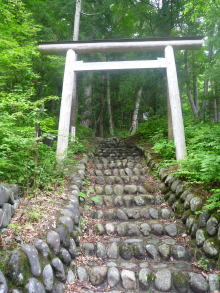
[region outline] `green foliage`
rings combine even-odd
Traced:
[[[156,116],[151,116],[146,122],[139,124],[139,127],[137,133],[140,137],[142,139],[151,139],[151,141],[156,141],[161,138],[166,138],[167,136],[167,125],[166,118],[160,118]]]
[[[100,201],[100,197],[97,196],[89,197],[89,194],[93,192],[93,190],[87,190],[86,193],[80,192],[78,194],[79,198],[80,196],[81,202],[82,200],[85,204],[84,203],[84,208],[87,210],[89,210],[88,200],[90,200],[94,202],[95,203],[101,202]]]
[[[212,189],[212,194],[207,201],[207,203],[203,208],[203,210],[217,210],[215,211],[220,212],[220,189]]]

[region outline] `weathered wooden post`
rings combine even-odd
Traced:
[[[186,147],[184,129],[182,114],[180,97],[176,68],[174,54],[172,46],[167,46],[165,49],[165,57],[167,64],[167,70],[166,68],[167,76],[168,88],[170,103],[172,119],[173,129],[174,140],[176,151],[176,160],[180,160],[186,157],[187,153],[186,151]]]
[[[58,161],[62,161],[65,157],[65,154],[67,150],[68,145],[69,133],[70,121],[71,109],[72,101],[72,97],[74,90],[75,83],[74,82],[75,76],[74,65],[75,67],[76,56],[75,52],[71,49],[67,50],[66,60],[63,84],[62,97],[61,102],[60,115],[58,133],[57,153],[57,157]]]

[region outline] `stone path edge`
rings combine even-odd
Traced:
[[[182,220],[183,224],[185,224],[187,232],[190,236],[192,240],[191,242],[195,247],[195,255],[198,260],[202,258],[208,259],[207,264],[208,268],[213,269],[220,270],[220,218],[217,213],[206,210],[202,211],[202,208],[204,205],[204,201],[200,195],[195,194],[193,190],[185,188],[182,181],[173,175],[173,172],[164,167],[160,168],[158,162],[153,157],[153,153],[141,146],[136,146],[146,160],[147,165],[151,170],[156,171],[161,181],[159,187],[164,196],[166,201],[173,211],[176,217]],[[197,214],[199,210],[203,212]]]

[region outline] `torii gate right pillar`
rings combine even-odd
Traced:
[[[179,89],[178,85],[178,81],[176,68],[174,54],[172,46],[167,46],[165,49],[165,57],[167,65],[167,66],[166,70],[167,74],[168,94],[169,96],[171,111],[173,127],[174,142],[176,151],[176,160],[180,160],[186,157],[187,154],[183,122],[181,105]]]

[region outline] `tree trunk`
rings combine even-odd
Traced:
[[[188,57],[188,50],[186,50],[185,53],[185,63],[186,79],[186,84],[187,94],[191,107],[195,120],[196,119],[198,118],[198,108],[196,108],[196,105],[193,98],[190,87],[190,73]]]
[[[93,76],[91,71],[88,75],[84,76],[84,78],[87,77],[86,82],[84,93],[85,105],[84,109],[85,109],[83,113],[82,114],[82,120],[81,124],[88,128],[92,127],[91,126],[91,120],[92,110],[91,106],[92,100],[92,76]]]
[[[173,133],[172,115],[171,114],[170,100],[168,86],[167,84],[167,106],[168,122],[168,140],[172,140],[174,138]]]
[[[79,36],[79,28],[80,22],[81,6],[81,0],[76,0],[76,9],[75,13],[74,26],[73,37],[73,41],[77,41]]]
[[[104,131],[103,122],[103,118],[104,102],[104,83],[105,77],[103,73],[102,75],[101,84],[100,101],[101,102],[100,105],[100,114],[99,119],[100,117],[99,122],[99,135],[102,139],[104,136]]]
[[[108,107],[109,123],[109,131],[111,136],[114,136],[113,118],[112,114],[111,103],[110,87],[110,80],[109,73],[107,73],[107,103]]]
[[[137,94],[136,104],[135,102],[135,108],[133,114],[132,122],[130,130],[132,136],[135,133],[138,127],[138,116],[140,103],[142,92],[142,85]]]

